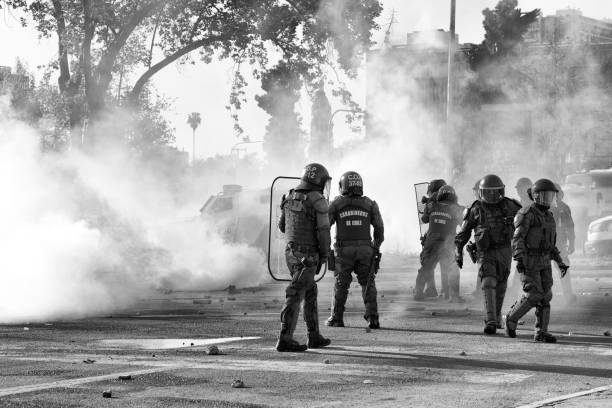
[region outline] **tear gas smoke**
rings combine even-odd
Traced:
[[[7,323],[85,316],[123,309],[133,304],[157,288],[182,289],[219,289],[231,284],[248,285],[257,283],[263,274],[262,258],[257,250],[243,245],[225,244],[215,230],[198,217],[179,221],[187,211],[195,215],[203,201],[179,206],[163,186],[163,181],[118,149],[110,149],[94,157],[74,151],[60,154],[41,153],[39,135],[29,127],[11,118],[7,97],[0,99],[0,185],[4,194],[0,206],[0,322]]]

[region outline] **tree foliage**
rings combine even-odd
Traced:
[[[58,86],[69,113],[71,127],[76,127],[86,118],[95,122],[105,109],[113,79],[127,80],[126,72],[136,73],[129,90],[129,100],[133,106],[138,104],[140,95],[148,82],[156,73],[174,62],[197,61],[209,62],[214,58],[229,58],[240,64],[246,61],[257,78],[270,69],[269,58],[277,56],[291,62],[291,66],[304,80],[311,81],[322,75],[322,67],[330,61],[329,44],[335,49],[335,63],[351,76],[362,51],[370,46],[371,30],[377,27],[374,20],[382,12],[378,0],[353,1],[349,0],[172,0],[3,0],[4,5],[23,10],[32,18],[41,36],[57,38],[58,56],[53,66],[59,70]],[[231,101],[236,108],[240,106],[240,94]]]
[[[514,54],[516,50],[516,46],[521,42],[530,25],[534,23],[540,15],[540,9],[535,9],[524,13],[518,6],[518,0],[500,0],[492,11],[488,8],[484,9],[482,13],[484,17],[483,24],[485,31],[485,37],[481,44],[476,45],[470,48],[467,53],[468,61],[473,69],[477,69],[484,65]]]

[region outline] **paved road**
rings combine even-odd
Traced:
[[[612,328],[612,278],[609,267],[589,261],[577,262],[573,274],[579,304],[567,307],[559,293],[553,301],[551,330],[560,337],[558,344],[536,344],[532,342],[533,313],[526,317],[516,340],[501,335],[483,336],[481,304],[471,298],[476,273],[471,265],[462,275],[462,291],[468,301],[464,304],[451,304],[441,300],[414,302],[409,292],[417,269],[415,258],[389,257],[378,278],[382,330],[366,332],[357,285],[351,291],[345,328],[321,328],[333,340],[330,347],[301,354],[274,352],[284,285],[268,281],[255,288],[209,292],[183,292],[161,293],[155,299],[142,299],[135,309],[114,315],[37,324],[0,326],[0,407],[270,407],[353,407],[357,406],[380,407],[512,407],[523,406],[612,407],[612,337],[602,334]],[[327,276],[320,284],[320,322],[327,318],[332,280]],[[209,355],[206,348],[216,343],[222,355]],[[242,379],[246,388],[231,388],[233,380]],[[301,337],[306,331],[302,321],[296,331]],[[113,392],[109,400],[101,396],[105,390]],[[131,375],[131,380],[119,380],[119,375]]]

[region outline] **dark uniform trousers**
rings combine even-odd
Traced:
[[[372,264],[374,253],[374,249],[369,245],[352,245],[340,246],[336,245],[336,270],[334,273],[335,278],[334,295],[332,307],[332,315],[335,319],[342,320],[349,289],[352,279],[352,273],[356,273],[357,281],[361,286],[362,296],[365,307],[365,313],[364,317],[367,319],[371,316],[378,317],[377,300],[377,290],[375,284],[374,278],[372,278],[368,286],[368,279]]]
[[[286,289],[286,297],[284,306],[281,312],[281,336],[287,339],[291,339],[296,327],[301,303],[304,302],[303,311],[303,315],[307,326],[308,332],[319,332],[317,300],[317,286],[315,279],[319,259],[319,255],[316,248],[302,247],[293,247],[290,243],[285,250],[286,262],[290,272],[292,279]]]
[[[486,323],[495,323],[499,326],[501,323],[501,312],[507,287],[507,283],[510,272],[512,257],[512,250],[509,245],[505,247],[489,249],[479,254],[478,267],[478,272],[481,288],[485,296],[484,296],[486,319]]]
[[[442,292],[451,296],[459,296],[459,270],[454,261],[454,235],[450,235],[446,237],[427,238],[420,255],[421,267],[418,272],[415,285],[415,294],[422,294],[426,283],[434,281],[435,266],[440,263]]]

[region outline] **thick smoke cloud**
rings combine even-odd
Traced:
[[[8,105],[8,97],[0,98],[0,185],[3,191],[0,206],[0,271],[0,322],[6,323],[86,316],[124,309],[157,289],[220,289],[230,284],[249,285],[259,282],[263,269],[261,255],[254,249],[243,245],[225,244],[214,228],[196,216],[202,201],[179,206],[165,187],[164,181],[118,149],[110,149],[93,157],[73,151],[61,154],[41,153],[39,135],[32,129],[12,118]]]

